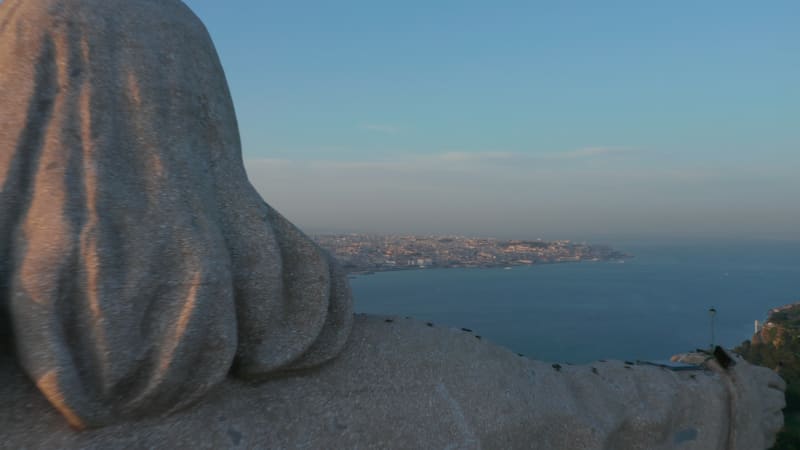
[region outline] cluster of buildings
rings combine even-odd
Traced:
[[[313,238],[324,248],[331,252],[349,272],[365,272],[419,268],[482,267],[497,267],[591,260],[622,260],[630,256],[607,247],[567,241],[517,240],[504,240],[489,238],[476,238],[457,236],[429,236],[338,234],[334,235],[318,235]]]

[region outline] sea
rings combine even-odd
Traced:
[[[468,329],[483,339],[536,359],[555,362],[584,363],[600,359],[666,361],[672,355],[716,344],[731,348],[752,337],[755,320],[763,321],[771,308],[800,301],[800,242],[765,240],[682,240],[669,241],[623,241],[610,243],[617,249],[635,255],[624,262],[580,262],[499,268],[406,270],[355,276],[351,280],[357,312],[413,318],[432,322],[437,326]]]

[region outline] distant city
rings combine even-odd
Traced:
[[[486,268],[587,261],[622,261],[633,256],[604,245],[592,245],[564,240],[551,241],[535,240],[508,240],[454,236],[371,235],[364,234],[313,235],[319,245],[331,252],[349,273],[368,273],[382,271],[435,268]]]

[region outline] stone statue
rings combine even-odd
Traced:
[[[171,0],[6,0],[0,7],[0,212],[0,298],[11,325],[20,364],[42,392],[75,428],[92,427],[182,407],[200,397],[232,371],[246,379],[311,367],[336,355],[345,343],[353,319],[346,278],[324,252],[262,200],[246,178],[232,102],[220,63],[206,30],[182,2]]]
[[[347,279],[330,257],[262,200],[246,179],[232,102],[216,52],[202,23],[178,0],[5,0],[0,6],[0,338],[0,447],[6,448],[259,448],[341,448],[752,449],[767,448],[782,424],[783,383],[777,375],[721,351],[693,370],[675,371],[651,365],[609,361],[580,367],[545,363],[523,358],[465,332],[399,318],[353,317]]]

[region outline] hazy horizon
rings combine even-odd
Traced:
[[[761,4],[743,1],[677,2],[655,5],[632,1],[563,3],[446,1],[385,4],[364,1],[284,3],[243,0],[232,3],[191,0],[186,2],[205,21],[218,48],[235,100],[249,177],[269,203],[306,230],[456,234],[556,238],[635,235],[710,236],[800,239],[800,176],[800,110],[800,57],[800,3],[785,0]]]
[[[470,170],[399,167],[376,165],[352,165],[331,163],[247,160],[246,165],[251,181],[268,202],[307,232],[346,232],[428,234],[455,234],[509,238],[571,239],[673,237],[708,237],[799,240],[800,210],[792,207],[791,190],[787,186],[783,209],[764,205],[747,192],[753,184],[737,186],[736,180],[687,180],[668,187],[669,180],[660,182],[665,189],[685,190],[686,202],[678,203],[668,196],[658,196],[652,192],[654,180],[645,177],[623,181],[611,174],[583,182],[570,180],[561,183],[546,173],[527,178],[515,168],[504,169],[517,172],[517,176],[486,173],[491,170],[504,170],[488,167]],[[485,187],[500,180],[503,185],[494,189]]]

